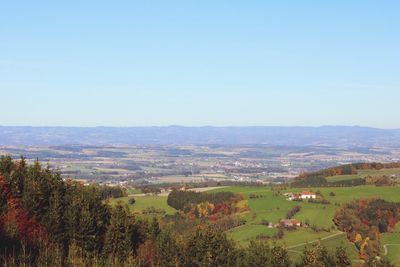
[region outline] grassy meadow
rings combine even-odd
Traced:
[[[296,193],[304,190],[319,191],[331,204],[320,204],[304,202],[294,202],[286,200],[284,196],[276,194],[268,187],[239,187],[235,186],[216,190],[217,191],[231,191],[243,194],[249,205],[250,211],[246,213],[246,224],[228,231],[229,236],[243,245],[247,245],[250,241],[255,239],[259,235],[273,235],[275,229],[271,229],[264,225],[260,225],[262,220],[267,220],[276,223],[281,219],[285,218],[287,212],[296,205],[300,205],[302,210],[293,217],[303,222],[307,220],[313,225],[330,231],[324,231],[316,232],[308,228],[300,228],[295,231],[286,231],[282,240],[278,241],[288,247],[290,253],[293,258],[298,258],[306,246],[319,242],[324,245],[329,249],[333,250],[338,246],[343,246],[353,260],[357,260],[357,251],[354,245],[348,241],[344,233],[339,232],[334,225],[332,221],[336,210],[341,204],[346,203],[359,198],[381,198],[389,201],[400,202],[400,187],[384,187],[368,186],[348,187],[295,189],[287,188],[281,192],[292,192]],[[389,233],[382,235],[382,244],[400,244],[400,228],[394,233]],[[387,255],[394,263],[400,263],[400,246],[391,245],[387,247],[388,251]],[[254,199],[250,199],[250,194],[262,195],[263,197]],[[333,192],[334,196],[329,195]]]
[[[123,203],[121,204],[127,204],[131,211],[132,211],[136,213],[142,213],[145,209],[155,207],[153,208],[165,210],[166,214],[172,214],[176,212],[176,210],[168,205],[167,204],[167,196],[154,196],[150,195],[152,196],[135,196],[135,203],[133,204],[129,204],[128,202],[131,197],[124,197],[115,199],[111,199],[110,202],[111,205],[115,205],[119,202]]]
[[[250,210],[241,214],[246,220],[246,224],[227,231],[227,235],[236,241],[240,245],[247,246],[251,240],[255,240],[259,236],[272,236],[277,232],[277,228],[269,228],[261,223],[265,221],[277,223],[282,219],[285,218],[288,211],[297,205],[301,205],[301,210],[294,217],[302,222],[309,221],[310,225],[326,229],[316,232],[310,228],[305,228],[301,227],[294,231],[289,231],[285,230],[283,239],[276,241],[286,246],[289,250],[291,257],[298,259],[305,247],[309,246],[318,242],[324,245],[329,249],[333,250],[338,246],[342,246],[345,248],[352,260],[357,260],[357,251],[354,245],[348,241],[344,233],[337,230],[332,221],[336,210],[341,204],[346,203],[359,198],[381,198],[389,201],[400,202],[400,187],[384,187],[368,186],[346,187],[314,188],[301,189],[297,188],[286,188],[281,191],[280,194],[269,187],[232,186],[213,190],[209,192],[227,191],[243,194],[244,199],[239,205],[247,205]],[[119,201],[126,203],[132,211],[140,214],[147,208],[152,207],[165,210],[166,214],[173,214],[176,210],[167,205],[167,196],[141,196],[135,198],[136,202],[132,205],[128,204],[129,197],[121,198],[109,201],[113,206]],[[331,204],[322,204],[303,202],[288,201],[281,193],[290,192],[296,193],[304,190],[309,190],[315,192],[319,191]],[[382,244],[400,244],[400,224],[394,233],[382,234]],[[389,245],[387,248],[387,255],[394,263],[400,263],[400,245]],[[258,198],[250,198],[251,195],[256,195]]]

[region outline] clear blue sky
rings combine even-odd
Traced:
[[[0,125],[135,126],[180,124],[178,125],[359,125],[400,129],[400,1],[295,1],[86,1],[23,1],[1,1],[0,6]]]

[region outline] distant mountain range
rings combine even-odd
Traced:
[[[61,145],[72,144],[95,145],[185,145],[189,144],[200,145],[258,145],[301,146],[318,145],[351,147],[355,146],[370,147],[374,146],[393,147],[400,147],[400,129],[381,129],[365,127],[351,126],[296,127],[185,127],[179,126],[157,127],[28,127],[0,126],[0,145],[25,145],[29,146],[40,145]]]

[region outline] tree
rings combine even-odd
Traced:
[[[117,205],[113,211],[111,216],[110,223],[106,236],[105,245],[105,253],[109,258],[113,265],[118,266],[127,258],[130,253],[130,246],[128,235],[128,213],[126,209],[121,205]]]
[[[152,221],[150,225],[149,231],[149,235],[150,239],[155,240],[157,238],[161,231],[158,221],[156,217],[153,217]]]
[[[271,251],[272,257],[271,262],[271,266],[276,267],[287,267],[291,266],[291,262],[289,258],[288,251],[285,249],[279,246],[274,246]]]
[[[177,242],[176,239],[170,231],[166,230],[161,232],[158,236],[156,240],[156,249],[157,265],[159,266],[172,267],[181,265],[183,260],[181,248]]]
[[[317,245],[313,247],[305,250],[304,249],[302,260],[300,266],[305,267],[320,267],[331,266],[335,266],[335,261],[334,257],[330,254],[328,252],[326,248],[320,245]]]
[[[335,255],[336,261],[335,261],[337,266],[340,267],[344,267],[351,266],[351,262],[347,254],[347,253],[343,247],[338,247],[337,246]]]
[[[184,266],[200,266],[204,267],[219,266],[235,266],[237,259],[237,251],[233,242],[227,239],[225,235],[220,232],[216,232],[209,228],[202,229],[198,228],[193,234],[189,236],[184,248]]]
[[[266,267],[271,266],[271,250],[268,244],[263,242],[261,242],[251,241],[249,245],[245,251],[245,257],[244,262],[245,266],[252,267],[261,267],[265,266]]]
[[[49,209],[48,216],[46,216],[45,225],[48,231],[52,241],[55,242],[61,251],[61,261],[62,265],[65,265],[65,261],[68,255],[69,241],[68,233],[66,231],[66,227],[65,212],[66,208],[65,195],[65,186],[60,182],[52,192],[50,196],[49,205],[50,203]]]
[[[135,204],[136,201],[135,198],[131,197],[130,199],[129,197],[128,204],[131,205]]]

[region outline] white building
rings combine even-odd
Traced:
[[[316,194],[312,192],[304,191],[301,194],[301,199],[316,199]]]

